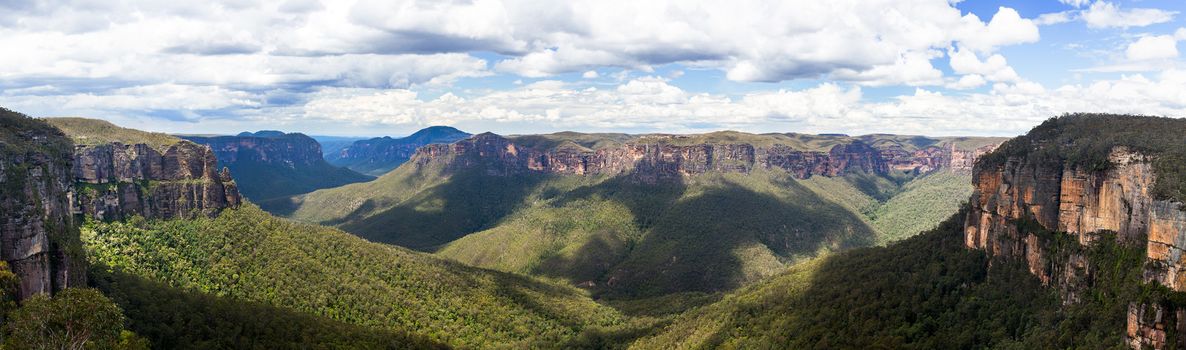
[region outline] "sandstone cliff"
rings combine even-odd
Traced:
[[[74,155],[73,177],[77,182],[77,212],[102,220],[121,220],[137,215],[147,218],[171,218],[215,215],[224,208],[238,206],[241,201],[236,184],[225,167],[219,171],[214,154],[208,147],[185,141],[180,141],[159,150],[144,144],[127,145],[119,142],[94,146],[77,146]]]
[[[954,145],[943,147],[934,146],[908,151],[899,146],[876,148],[858,139],[844,140],[826,151],[808,150],[782,143],[760,144],[739,142],[689,143],[677,135],[646,135],[615,146],[592,149],[570,142],[547,148],[524,146],[511,139],[490,133],[485,133],[451,144],[434,144],[421,147],[411,160],[418,167],[440,164],[454,168],[480,168],[490,175],[507,175],[531,172],[570,175],[616,175],[629,174],[645,182],[702,174],[710,171],[747,173],[755,169],[783,169],[800,178],[815,176],[837,176],[856,171],[881,174],[897,171],[923,173],[945,169],[967,171],[974,159],[992,150],[996,145],[989,145],[970,150],[957,149]]]
[[[1123,147],[1115,147],[1107,158],[1112,165],[1102,172],[1056,162],[1034,161],[1012,156],[1002,164],[983,165],[972,174],[976,188],[965,226],[965,242],[968,247],[983,250],[992,256],[1022,260],[1042,282],[1057,289],[1065,303],[1077,303],[1089,285],[1094,266],[1084,255],[1075,252],[1064,258],[1051,257],[1052,238],[1042,234],[1067,235],[1081,245],[1091,245],[1104,232],[1114,232],[1119,241],[1145,246],[1144,279],[1148,282],[1160,284],[1174,291],[1186,291],[1186,263],[1182,259],[1182,248],[1186,242],[1186,213],[1179,202],[1155,199],[1151,192],[1156,179],[1150,157]],[[1182,318],[1183,310],[1168,310],[1155,303],[1130,305],[1126,333],[1133,348],[1145,346],[1164,348],[1166,344],[1166,329]]]
[[[368,180],[372,177],[328,164],[323,158],[320,144],[312,138],[299,133],[285,133],[277,131],[261,131],[254,133],[242,133],[236,136],[194,137],[188,136],[182,138],[211,147],[219,166],[226,167],[233,173],[242,194],[268,210],[267,200]]]
[[[79,286],[85,283],[85,269],[80,266],[82,259],[78,238],[78,229],[71,213],[70,193],[73,187],[71,172],[70,141],[60,132],[44,123],[4,109],[0,109],[0,256],[20,279],[18,298],[24,298],[37,293],[52,293],[67,287]]]

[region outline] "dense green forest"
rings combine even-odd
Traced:
[[[580,290],[516,275],[473,268],[396,247],[371,243],[337,230],[274,218],[256,207],[225,211],[215,219],[89,223],[82,229],[90,263],[107,271],[97,274],[103,288],[127,305],[131,317],[145,316],[132,322],[133,327],[154,327],[150,322],[160,315],[171,315],[134,301],[159,299],[173,292],[142,291],[126,286],[128,275],[187,291],[199,292],[236,301],[256,302],[360,326],[421,335],[429,340],[460,347],[527,347],[597,341],[633,329],[630,321],[611,308],[595,303]],[[164,339],[177,335],[170,329],[138,328],[153,339]],[[227,307],[219,301],[199,300],[198,307],[206,315]],[[174,322],[218,325],[195,315],[193,320]],[[279,335],[292,333],[294,329],[254,330]],[[170,307],[167,301],[156,300],[158,307]],[[266,320],[250,327],[270,327]]]
[[[951,217],[937,228],[886,247],[863,248],[826,256],[795,266],[779,276],[729,294],[718,302],[686,312],[658,333],[643,338],[631,346],[638,349],[703,348],[749,349],[762,348],[833,348],[942,349],[995,348],[1007,349],[1122,348],[1125,309],[1129,302],[1150,298],[1151,293],[1168,293],[1140,282],[1143,248],[1118,244],[1112,239],[1102,239],[1093,247],[1083,247],[1069,239],[1062,239],[1055,251],[1082,251],[1098,268],[1080,303],[1063,307],[1055,289],[1046,288],[1018,262],[1001,260],[990,263],[982,252],[963,247],[962,213]],[[1045,233],[1054,237],[1066,234]]]
[[[91,283],[121,307],[127,319],[128,327],[157,349],[294,349],[315,348],[338,349],[397,349],[404,348],[427,349],[448,347],[425,337],[376,327],[365,327],[276,306],[224,297],[220,297],[190,289],[174,287],[101,265],[94,265],[90,272]]]

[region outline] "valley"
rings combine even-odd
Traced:
[[[1054,118],[1015,139],[829,135],[716,133],[696,135],[560,134],[500,136],[486,132],[447,144],[424,144],[404,163],[378,178],[269,199],[263,209],[248,195],[260,183],[241,181],[231,164],[296,164],[294,154],[304,154],[305,164],[325,164],[315,143],[293,154],[301,135],[276,132],[197,138],[145,132],[85,118],[35,120],[7,110],[3,116],[5,197],[5,221],[40,230],[3,232],[0,242],[38,242],[4,256],[14,279],[13,301],[90,286],[96,303],[111,305],[123,314],[111,344],[150,344],[153,348],[296,347],[305,344],[350,348],[936,348],[999,347],[1046,348],[1128,346],[1164,348],[1179,342],[1179,234],[1184,232],[1177,161],[1182,134],[1170,131],[1087,139],[1075,137],[1099,123],[1127,123],[1127,129],[1186,130],[1177,120],[1107,115],[1074,115]],[[313,176],[333,166],[288,167]]]

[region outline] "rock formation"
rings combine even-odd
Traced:
[[[300,133],[284,133],[277,131],[262,131],[254,133],[242,133],[236,136],[194,137],[186,136],[185,139],[210,147],[217,159],[218,166],[229,168],[236,176],[237,183],[242,194],[266,209],[268,200],[367,180],[371,177],[331,165],[323,159],[320,144],[312,138]]]
[[[307,167],[323,161],[320,145],[313,139],[305,135],[297,133],[284,134],[278,131],[262,131],[255,133],[242,133],[237,136],[224,136],[206,137],[186,136],[182,138],[201,144],[209,146],[214,152],[220,165],[228,165],[243,162],[254,162],[272,164],[290,168]]]
[[[44,123],[4,109],[0,109],[0,256],[20,279],[17,297],[22,299],[37,293],[50,293],[85,283],[85,269],[80,265],[83,261],[78,244],[78,229],[71,214],[70,195],[73,185],[71,173],[70,141],[60,132]]]
[[[136,215],[148,218],[166,218],[212,216],[225,208],[239,205],[241,200],[236,185],[227,169],[218,170],[214,154],[208,147],[185,141],[180,141],[162,150],[158,150],[144,144],[127,145],[119,143],[75,147],[72,175],[77,182],[77,212],[102,220],[121,220]]]
[[[974,151],[959,150],[952,147],[929,147],[910,152],[897,148],[878,149],[859,140],[837,144],[827,152],[800,150],[780,143],[765,147],[744,143],[710,143],[686,145],[669,142],[678,137],[669,135],[645,136],[617,147],[609,147],[593,150],[570,144],[548,149],[538,149],[520,146],[510,139],[490,133],[485,133],[451,144],[434,144],[421,147],[411,160],[418,168],[440,163],[456,168],[482,168],[488,175],[507,175],[531,172],[570,175],[611,175],[630,174],[645,182],[689,176],[712,171],[746,173],[756,169],[784,169],[800,179],[815,176],[838,176],[855,171],[884,174],[894,170],[924,173],[944,168],[967,170],[974,159],[992,150],[995,146],[986,146]]]
[[[1058,289],[1065,304],[1078,302],[1092,270],[1090,262],[1080,254],[1073,254],[1065,261],[1053,261],[1047,248],[1049,241],[1033,229],[1026,229],[1035,225],[1054,234],[1069,234],[1081,245],[1089,245],[1099,238],[1099,232],[1115,232],[1118,240],[1132,244],[1143,244],[1146,248],[1145,281],[1163,285],[1175,291],[1186,291],[1186,262],[1182,258],[1182,247],[1186,245],[1186,214],[1181,203],[1154,199],[1150,193],[1156,177],[1148,157],[1123,147],[1115,147],[1108,158],[1112,165],[1107,171],[1093,171],[1052,162],[1031,162],[1015,157],[998,166],[978,167],[973,175],[976,188],[965,224],[965,242],[968,247],[983,250],[992,256],[1021,259],[1042,282]],[[1129,306],[1127,335],[1133,347],[1151,346],[1157,348],[1165,348],[1165,331],[1170,318],[1178,319],[1183,310],[1167,310],[1156,304]]]

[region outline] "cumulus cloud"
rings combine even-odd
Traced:
[[[1148,8],[1122,9],[1118,6],[1104,1],[1097,1],[1079,15],[1091,28],[1110,28],[1115,27],[1119,28],[1140,27],[1171,21],[1177,12]]]
[[[953,71],[958,74],[973,74],[981,76],[989,81],[1000,82],[1014,82],[1020,79],[1017,73],[1008,64],[1006,59],[1001,54],[993,54],[982,61],[975,53],[969,50],[952,50],[949,54],[950,59],[949,63]]]
[[[1158,36],[1145,36],[1130,44],[1125,51],[1127,59],[1137,61],[1166,59],[1178,57],[1178,51],[1176,46],[1177,40],[1174,36],[1168,35],[1162,35]]]
[[[988,134],[1008,135],[1023,132],[1042,120],[1063,113],[1088,111],[1182,116],[1182,107],[1186,105],[1186,71],[1170,70],[1151,78],[1141,75],[1124,76],[1120,79],[1048,89],[1034,82],[996,83],[989,92],[953,95],[920,88],[913,94],[882,101],[865,99],[861,89],[826,82],[807,89],[755,92],[734,96],[687,92],[656,77],[637,78],[611,89],[592,88],[555,81],[538,82],[521,88],[465,98],[449,94],[433,99],[421,99],[415,92],[365,89],[329,89],[320,92],[305,107],[306,117],[350,123],[412,123],[422,125],[438,123],[481,125],[496,129],[500,123],[526,123],[550,125],[553,129],[598,128],[622,130],[659,130],[671,132],[692,132],[723,129],[735,129],[759,132],[782,131],[824,132],[840,130],[857,133],[870,132],[924,133],[933,135]]]

